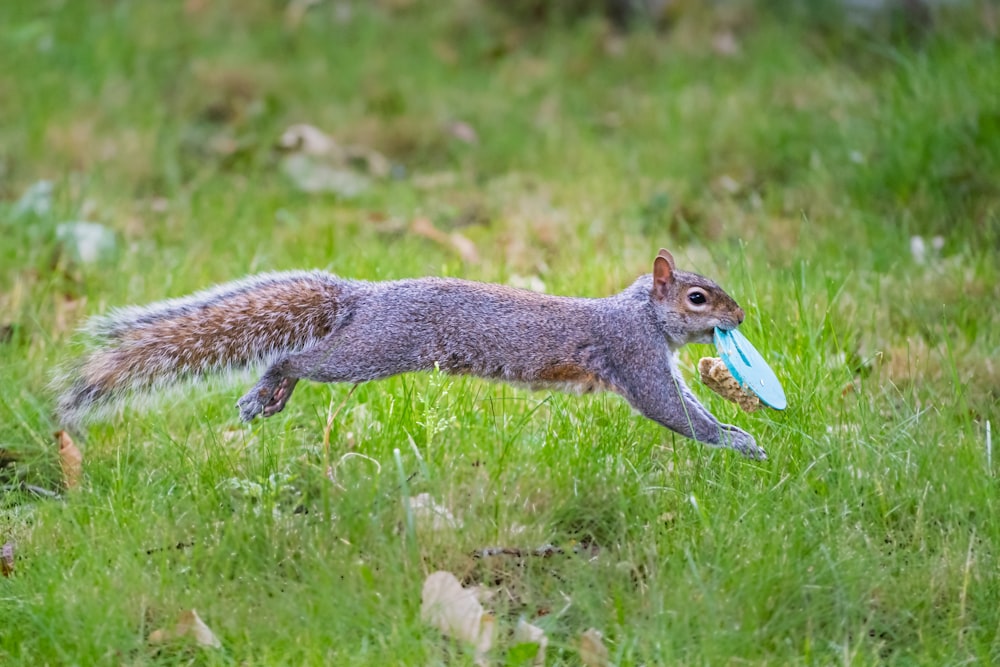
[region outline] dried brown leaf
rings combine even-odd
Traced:
[[[436,502],[434,498],[428,493],[422,493],[409,498],[411,512],[416,523],[423,528],[436,531],[461,527],[461,523],[448,508]]]
[[[311,160],[297,159],[303,164],[309,165],[313,171],[321,166],[335,170],[351,170],[365,172],[374,178],[386,178],[391,174],[392,164],[386,156],[370,147],[358,144],[343,144],[314,126],[306,124],[295,124],[286,129],[279,138],[278,147],[292,156],[310,156]],[[295,167],[302,169],[294,160]],[[290,168],[285,164],[286,171]]]
[[[288,29],[295,29],[299,27],[305,15],[310,8],[319,4],[320,0],[291,0],[286,6],[284,14],[285,24]]]
[[[739,42],[733,32],[729,30],[724,30],[713,35],[711,43],[713,51],[720,56],[731,57],[738,56],[742,50]]]
[[[0,549],[0,574],[5,577],[8,577],[12,575],[15,567],[14,546],[14,542],[6,542]]]
[[[15,464],[20,458],[18,454],[6,449],[0,448],[0,468],[2,468]]]
[[[183,4],[184,13],[189,17],[194,17],[202,13],[207,8],[210,3],[210,0],[186,0]]]
[[[460,176],[457,172],[451,171],[441,171],[422,174],[414,174],[410,180],[411,184],[416,188],[422,190],[427,190],[448,188],[455,187],[460,181]]]
[[[447,233],[436,228],[428,218],[418,217],[411,222],[410,228],[411,232],[454,250],[466,263],[479,263],[479,258],[478,250],[473,242],[458,232]]]
[[[86,296],[78,299],[68,295],[58,295],[54,297],[54,318],[53,329],[58,333],[63,333],[76,329],[81,311],[83,311],[86,305]]]
[[[448,134],[454,138],[464,143],[472,145],[478,144],[479,140],[478,135],[474,128],[469,124],[463,121],[454,121],[448,124],[447,129]]]
[[[421,618],[427,623],[437,628],[447,636],[469,643],[474,647],[477,662],[482,663],[493,642],[495,631],[495,619],[492,614],[486,613],[477,598],[474,589],[465,589],[452,573],[444,571],[437,571],[428,576],[423,585],[422,592]]]
[[[213,648],[221,648],[221,642],[199,616],[195,609],[182,611],[176,623],[173,628],[156,630],[151,633],[147,641],[152,644],[158,644],[191,637],[198,646]]]
[[[340,159],[344,158],[343,149],[335,139],[314,126],[306,124],[296,124],[287,128],[279,137],[278,146],[283,150],[317,156],[325,156]]]
[[[82,454],[66,431],[60,429],[54,435],[59,446],[59,457],[63,483],[65,489],[73,489],[79,486],[82,476]]]
[[[371,178],[350,168],[333,166],[304,154],[291,154],[282,160],[281,167],[283,171],[300,191],[311,194],[322,193],[332,193],[347,199],[357,197],[371,187]]]
[[[579,646],[580,659],[586,667],[607,667],[610,665],[608,648],[604,645],[602,634],[594,628],[590,628],[581,634]]]
[[[545,653],[548,643],[548,639],[544,631],[540,628],[521,619],[515,628],[513,635],[513,640],[515,644],[536,644],[538,647],[537,652],[533,660],[534,665],[539,666],[545,664]]]

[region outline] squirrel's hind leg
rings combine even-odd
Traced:
[[[357,370],[361,362],[357,354],[347,354],[343,348],[336,348],[328,344],[314,347],[288,356],[272,364],[253,388],[237,402],[242,422],[251,422],[257,415],[267,418],[282,411],[287,403],[298,381],[303,378],[319,382],[361,382],[378,375],[366,370]]]
[[[403,372],[428,369],[432,364],[413,359],[406,349],[403,354],[389,355],[384,340],[376,338],[346,337],[341,333],[305,350],[291,354],[273,363],[253,388],[238,401],[241,419],[248,422],[258,415],[270,417],[283,409],[299,379],[306,379],[317,382],[328,383],[350,382],[354,384],[389,377]]]

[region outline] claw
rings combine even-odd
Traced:
[[[251,392],[240,399],[236,405],[240,411],[240,419],[244,422],[251,422],[256,416],[262,412],[263,408],[259,401]]]

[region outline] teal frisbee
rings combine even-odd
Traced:
[[[777,410],[784,410],[787,406],[787,401],[782,387],[776,375],[745,336],[736,329],[726,331],[716,328],[714,334],[714,341],[721,358],[732,375],[740,385],[756,394],[765,405]]]

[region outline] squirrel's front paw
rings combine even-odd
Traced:
[[[764,449],[758,445],[752,435],[740,429],[731,426],[723,430],[723,436],[725,439],[725,446],[734,450],[746,457],[757,460],[767,460],[767,455]]]

